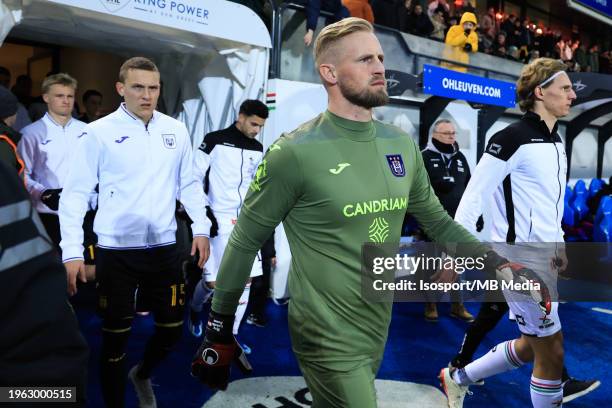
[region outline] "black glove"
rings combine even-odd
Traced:
[[[463,49],[467,52],[471,52],[472,50],[472,45],[469,43],[465,43],[464,47]]]
[[[213,389],[227,390],[232,361],[236,363],[243,373],[247,374],[252,371],[252,367],[246,357],[244,352],[232,334],[232,329],[234,316],[221,315],[211,310],[205,333],[204,339],[193,359],[191,366],[191,375],[197,378],[204,384]]]
[[[40,197],[42,202],[49,208],[52,210],[57,211],[59,207],[59,202],[62,189],[48,189],[44,190]]]
[[[550,294],[546,285],[542,279],[532,270],[519,263],[509,261],[493,251],[489,251],[486,255],[485,260],[485,267],[489,270],[494,270],[497,278],[504,281],[508,282],[512,281],[516,284],[520,284],[530,282],[533,284],[539,284],[539,290],[530,290],[521,292],[531,297],[540,307],[543,313],[550,314],[552,306]]]
[[[467,38],[471,33],[471,30],[469,29],[465,30],[464,29],[464,33]]]
[[[210,206],[206,206],[206,215],[209,219],[211,221],[211,225],[209,233],[209,237],[212,238],[216,237],[218,234],[218,230],[219,226],[216,218],[214,215]]]
[[[476,230],[477,232],[481,232],[483,230],[484,226],[484,220],[482,215],[480,215],[476,223]]]

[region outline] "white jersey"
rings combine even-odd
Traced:
[[[122,104],[115,112],[86,126],[86,134],[81,138],[69,176],[66,181],[60,201],[59,211],[62,240],[63,261],[82,258],[83,217],[87,208],[87,197],[99,183],[98,211],[94,223],[94,231],[98,236],[98,246],[113,249],[137,249],[173,244],[176,239],[175,207],[177,199],[182,203],[193,222],[192,229],[195,236],[209,236],[210,223],[205,214],[203,190],[194,177],[192,147],[184,124],[168,116],[156,111],[146,125]]]
[[[563,210],[567,164],[564,146],[555,126],[551,132],[538,115],[528,111],[522,118],[494,135],[489,141],[485,153],[476,167],[456,212],[455,220],[474,234],[476,222],[488,203],[491,211],[490,219],[484,221],[490,223],[491,241],[517,243],[512,246],[494,246],[495,251],[513,261],[521,263],[534,270],[546,283],[552,297],[556,299],[556,273],[550,267],[552,259],[557,256],[557,247],[563,248],[564,239],[561,224]],[[545,337],[554,334],[561,329],[557,302],[553,302],[551,314],[546,315],[529,296],[505,290],[504,295],[522,333],[531,336]]]
[[[17,147],[19,153],[25,164],[24,172],[27,189],[34,203],[36,210],[42,213],[48,213],[57,214],[57,211],[52,210],[40,201],[40,197],[44,190],[63,188],[70,166],[73,161],[78,140],[83,136],[86,124],[72,117],[65,126],[60,125],[47,112],[42,118],[22,129],[22,137]]]
[[[476,222],[486,205],[491,208],[491,242],[564,242],[564,236],[561,226],[563,211],[567,165],[565,150],[562,141],[555,128],[550,132],[544,122],[534,112],[527,112],[521,120],[510,125],[493,136],[490,140],[483,156],[479,162],[463,195],[454,219],[474,234]]]
[[[206,190],[209,205],[218,224],[220,234],[226,233],[232,229],[250,185],[255,175],[257,168],[263,157],[263,146],[257,140],[249,138],[240,132],[234,124],[228,128],[207,134],[201,146],[195,152],[195,171],[196,177]]]

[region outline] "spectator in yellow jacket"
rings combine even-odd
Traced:
[[[446,36],[445,42],[446,46],[443,55],[445,59],[460,62],[465,64],[469,64],[469,57],[468,53],[474,53],[478,51],[478,36],[475,30],[476,29],[477,21],[475,14],[466,11],[462,16],[459,24],[451,27]],[[440,64],[455,71],[466,72],[468,68],[447,63]]]

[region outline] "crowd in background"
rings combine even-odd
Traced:
[[[563,34],[561,28],[554,28],[539,24],[527,18],[521,20],[518,16],[490,7],[485,14],[478,14],[472,1],[457,2],[450,0],[291,0],[292,3],[304,5],[310,22],[308,29],[312,29],[312,19],[318,18],[321,10],[334,14],[338,19],[348,15],[363,18],[373,23],[411,34],[443,42],[449,29],[460,22],[463,13],[468,12],[475,13],[477,17],[478,51],[484,53],[526,64],[537,57],[548,57],[560,59],[566,62],[569,71],[592,72],[612,74],[612,52],[608,49],[601,49],[601,45],[594,41],[585,41],[578,26],[573,25],[570,34]],[[231,0],[250,7],[268,24],[270,10],[265,10],[270,7],[268,0]],[[312,40],[305,41],[308,46]]]

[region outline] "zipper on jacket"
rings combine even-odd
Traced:
[[[559,186],[559,190],[558,194],[555,208],[556,212],[556,217],[555,222],[557,225],[557,232],[559,232],[559,226],[557,222],[559,218],[559,202],[561,197],[562,189],[560,178],[560,160],[558,148],[556,144],[553,139],[553,144],[555,148],[557,155],[557,163],[558,167],[557,180]]]
[[[152,219],[152,205],[151,194],[150,189],[147,189],[148,197],[148,204],[149,216],[147,221],[145,241],[146,248],[150,248],[149,242],[150,230],[150,222],[148,221]],[[151,164],[153,161],[153,156],[151,150],[151,135],[148,129],[148,123],[144,124],[145,132],[145,136],[147,140],[147,151],[149,158]]]
[[[532,240],[531,239],[531,234],[533,227],[533,211],[534,210],[530,209],[530,222],[528,236],[528,241]]]

